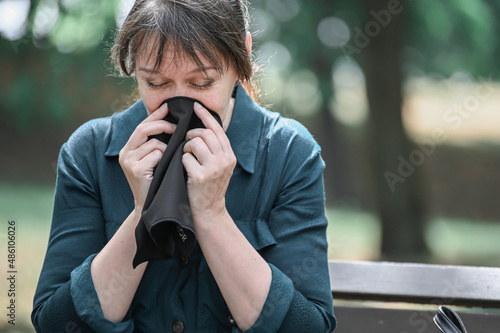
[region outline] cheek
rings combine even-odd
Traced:
[[[206,107],[218,113],[222,113],[223,111],[223,103],[221,103],[221,101],[214,99],[199,99]]]
[[[229,81],[225,82],[212,91],[210,91],[207,95],[200,99],[207,107],[216,112],[223,118],[224,118],[232,104],[232,95],[234,87],[233,83]]]
[[[141,89],[141,87],[139,87],[139,93],[142,100],[148,112],[148,114],[150,114],[159,108],[165,99],[162,95],[150,90],[145,89]]]
[[[229,107],[229,99],[223,98],[222,99],[220,94],[216,94],[215,96],[211,96],[207,98],[201,99],[202,98],[198,99],[208,108],[218,113],[221,118],[224,119]]]

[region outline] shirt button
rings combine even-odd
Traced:
[[[187,257],[181,256],[180,255],[179,260],[181,266],[186,266],[189,262],[189,258]]]
[[[231,326],[236,326],[236,323],[232,316],[230,316],[232,315],[228,316],[228,320]]]
[[[173,332],[176,333],[182,333],[184,330],[184,324],[180,321],[175,321],[172,326]]]

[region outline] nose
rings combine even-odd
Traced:
[[[171,91],[172,95],[172,96],[169,97],[177,97],[181,96],[186,97],[190,97],[189,94],[189,92],[186,85],[184,84],[175,84],[173,90]]]
[[[162,103],[163,103],[167,100],[174,97],[182,97],[180,96],[188,97],[190,97],[185,94],[187,94],[187,90],[182,88],[183,87],[177,88],[179,87],[173,87],[170,89],[161,94],[161,99],[158,100]]]

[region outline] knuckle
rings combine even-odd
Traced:
[[[225,169],[234,168],[234,167],[236,164],[236,159],[234,155],[225,155],[224,159],[223,160],[223,166]]]
[[[151,144],[153,144],[153,148],[160,150],[164,150],[166,148],[166,144],[157,139],[152,139],[155,141]]]
[[[161,150],[164,144],[164,143],[159,140],[155,138],[151,138],[144,144],[147,148],[147,149],[151,151],[151,152],[158,149]]]
[[[203,139],[199,137],[196,137],[191,140],[193,142],[190,144],[194,147],[200,147],[203,143]]]
[[[235,167],[237,162],[237,160],[235,156],[236,155],[232,155],[228,157],[228,163],[231,167]]]
[[[211,130],[207,129],[204,129],[204,134],[209,137],[216,137],[215,133]]]
[[[206,180],[206,175],[200,172],[201,173],[197,173],[193,178],[193,182],[196,184],[203,184]]]
[[[145,123],[142,123],[137,126],[135,132],[136,130],[136,133],[142,136],[142,135],[146,135],[147,134],[146,125]]]
[[[209,173],[210,177],[210,178],[215,179],[213,178],[218,178],[220,175],[220,171],[221,170],[213,168],[215,169],[211,169]]]
[[[156,160],[156,162],[160,162],[158,161],[162,158],[163,154],[163,151],[158,149],[157,149],[152,152],[152,153],[154,157]]]
[[[122,150],[119,154],[119,158],[118,160],[120,165],[124,168],[128,167],[128,159],[126,157],[126,153]]]
[[[136,177],[140,175],[142,171],[141,165],[138,163],[136,163],[132,165],[131,164],[130,169],[131,173]]]

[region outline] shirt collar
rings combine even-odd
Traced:
[[[238,164],[247,172],[253,173],[255,169],[255,162],[263,120],[262,113],[260,106],[251,98],[243,87],[239,84],[236,94],[235,103],[231,121],[226,134],[230,140],[233,151],[237,159]],[[109,145],[105,153],[106,157],[118,156],[120,151],[124,146],[135,129],[147,116],[147,111],[142,101],[143,100],[139,100],[127,110],[114,114],[111,118],[111,136]]]
[[[234,153],[237,159],[238,164],[246,171],[254,174],[256,157],[264,119],[262,115],[261,107],[249,96],[243,86],[239,85],[237,90],[234,108],[231,121],[226,133],[230,141]]]
[[[122,112],[115,113],[111,118],[111,135],[110,142],[105,153],[106,157],[118,156],[120,152],[137,126],[148,116],[147,111],[141,99],[139,100],[126,110]]]

